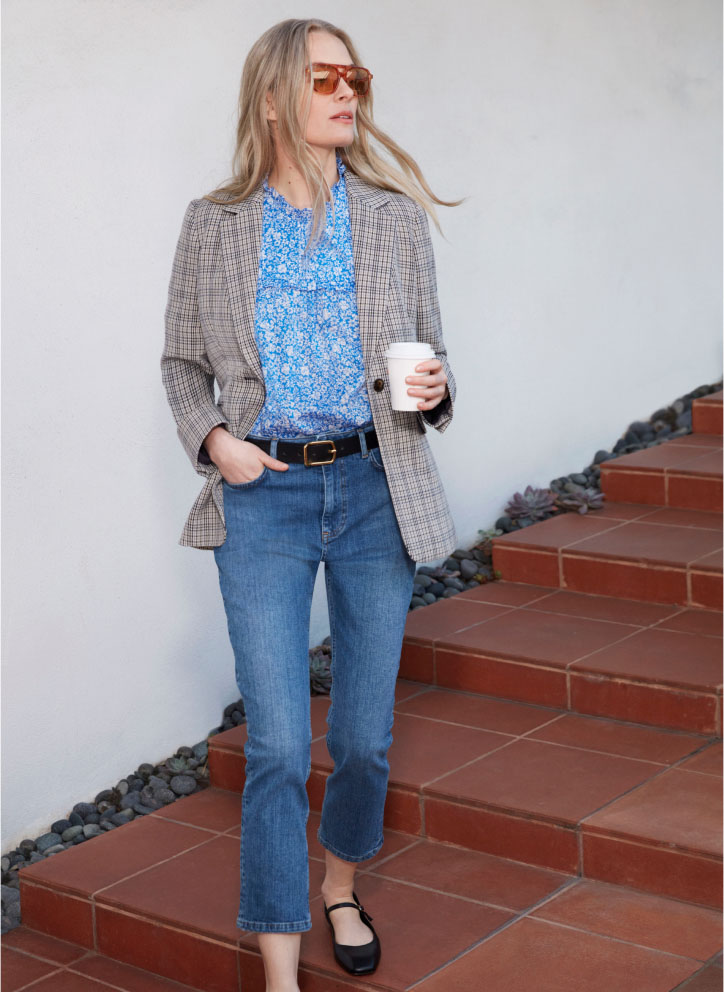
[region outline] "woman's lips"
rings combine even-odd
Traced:
[[[345,117],[335,116],[330,119],[344,123],[351,124],[354,122],[354,118],[350,116],[351,117]]]

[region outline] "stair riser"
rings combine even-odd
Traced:
[[[606,500],[676,508],[721,512],[722,506],[722,480],[708,476],[696,476],[689,474],[680,474],[673,471],[645,471],[602,465],[600,484]]]
[[[690,692],[680,688],[644,684],[616,678],[602,678],[598,675],[571,675],[571,710],[578,713],[615,719],[667,729],[721,737],[722,731],[721,696],[715,693]]]
[[[582,838],[584,875],[589,878],[628,886],[658,895],[667,896],[721,910],[722,902],[722,863],[717,859],[665,847],[649,846],[587,830],[584,826]]]
[[[722,435],[723,431],[723,408],[721,403],[708,403],[700,399],[693,403],[692,408],[692,430],[695,433],[714,434]]]
[[[22,869],[19,874],[23,925],[90,949],[95,948],[94,937],[95,927],[92,901],[42,885],[33,884],[23,877]]]
[[[710,571],[697,571],[695,567],[683,568],[631,562],[615,558],[596,558],[559,550],[549,551],[514,547],[510,545],[496,545],[494,541],[493,559],[494,567],[500,571],[502,580],[641,601],[720,610],[722,602],[722,574]]]
[[[184,983],[205,992],[233,992],[239,988],[239,967],[244,969],[244,979],[250,983],[247,987],[254,988],[254,984],[246,969],[253,965],[252,955],[245,954],[235,947],[180,929],[165,926],[157,921],[116,911],[108,907],[98,906],[96,910],[96,928],[99,953],[152,972],[173,981]],[[263,976],[263,971],[256,970],[257,979]],[[264,968],[259,958],[257,963]]]
[[[192,933],[188,930],[164,925],[155,919],[148,919],[142,914],[131,914],[45,886],[26,884],[21,881],[21,897],[23,912],[23,926],[82,946],[113,959],[205,992],[239,992],[239,974],[243,974],[244,988],[264,988],[264,969],[261,957],[251,951]]]
[[[574,827],[508,814],[496,809],[465,806],[428,796],[424,801],[424,819],[427,837],[506,858],[596,879],[627,885],[640,890],[715,908],[721,907],[722,864],[719,860],[700,854],[626,841],[598,832],[589,832],[584,823]]]

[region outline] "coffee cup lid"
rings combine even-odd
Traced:
[[[391,342],[385,352],[385,357],[400,358],[426,358],[434,355],[434,350],[430,344],[426,342],[412,341],[404,342]]]

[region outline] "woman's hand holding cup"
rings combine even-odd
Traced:
[[[384,353],[387,358],[391,408],[395,410],[420,411],[432,409],[449,395],[446,374],[431,345],[425,342],[413,341],[391,342]]]
[[[433,408],[449,396],[446,374],[439,359],[435,358],[416,364],[415,371],[422,373],[427,371],[427,374],[418,376],[407,376],[405,380],[409,387],[407,391],[409,395],[421,396],[425,398],[417,403],[419,410],[429,410]]]

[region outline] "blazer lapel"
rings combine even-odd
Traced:
[[[366,368],[369,369],[376,355],[376,341],[382,326],[387,301],[392,261],[396,245],[395,219],[389,209],[389,198],[383,189],[368,184],[347,169],[345,173],[352,235],[357,304],[361,345]]]
[[[239,203],[226,205],[222,208],[223,215],[220,227],[221,248],[232,317],[240,343],[242,352],[261,382],[265,381],[255,335],[255,317],[259,259],[261,247],[263,210],[263,188],[260,184],[248,197]]]
[[[376,340],[383,323],[396,240],[395,221],[389,209],[389,198],[385,191],[366,182],[347,169],[345,175],[351,229],[360,338],[364,361],[367,368],[375,357]],[[263,372],[255,335],[256,296],[263,221],[263,188],[260,184],[244,201],[222,206],[221,248],[232,316],[243,353],[262,382]]]

